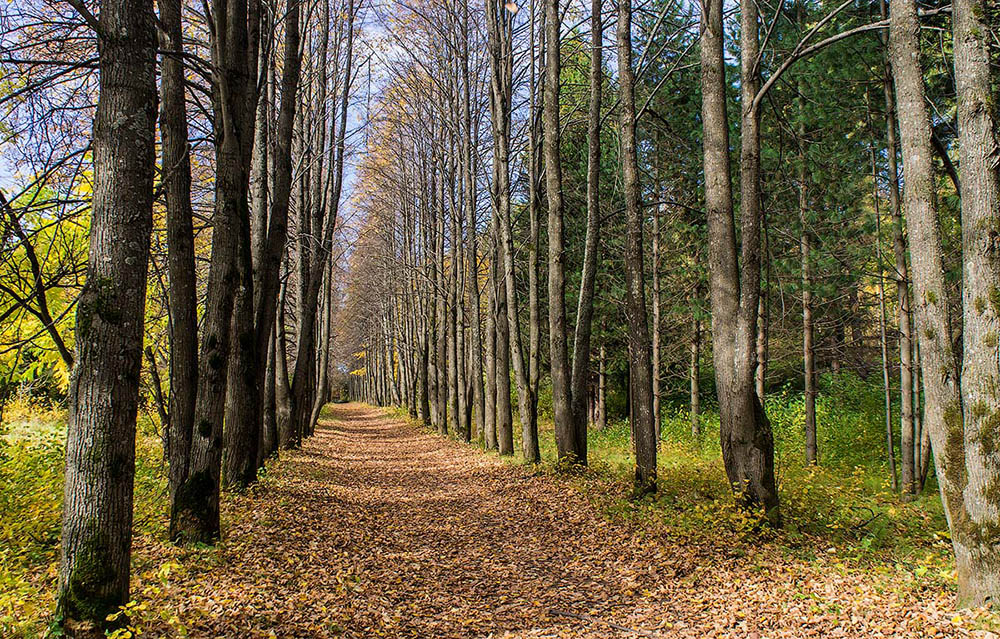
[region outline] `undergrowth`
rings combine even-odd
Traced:
[[[55,603],[59,550],[59,540],[65,454],[66,410],[57,407],[15,401],[5,409],[4,423],[0,425],[0,636],[13,638],[44,637]],[[137,535],[162,537],[165,533],[167,507],[166,476],[160,439],[150,420],[140,419],[136,458],[134,527]]]
[[[588,439],[589,470],[570,479],[611,517],[622,518],[652,525],[690,544],[718,544],[741,548],[764,541],[790,556],[805,561],[837,559],[841,565],[895,574],[905,571],[920,582],[953,588],[955,581],[949,534],[933,475],[917,500],[906,501],[892,491],[887,461],[881,391],[851,376],[825,381],[817,406],[820,465],[810,467],[804,460],[804,404],[801,393],[787,390],[769,396],[765,406],[775,437],[775,461],[783,524],[777,532],[761,525],[761,517],[736,506],[721,461],[718,412],[708,411],[700,415],[701,437],[691,435],[691,419],[685,406],[664,406],[658,453],[658,493],[637,502],[629,497],[634,463],[629,422],[613,421],[604,431],[590,429]],[[542,472],[559,473],[550,421],[545,423],[540,437],[543,459]]]

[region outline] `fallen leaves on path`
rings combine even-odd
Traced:
[[[179,574],[164,593],[180,624],[145,629],[146,634],[176,634],[182,625],[191,637],[405,637],[409,638],[494,637],[737,637],[751,639],[787,637],[932,637],[991,636],[963,628],[963,620],[951,610],[952,593],[881,581],[862,572],[835,568],[833,563],[792,560],[764,545],[758,555],[735,556],[710,540],[696,548],[606,517],[566,482],[505,463],[472,447],[440,438],[367,406],[351,404],[334,407],[335,421],[323,422],[302,450],[285,455],[257,493],[229,500],[226,541],[214,560]]]

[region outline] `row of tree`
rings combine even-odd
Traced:
[[[17,351],[8,382],[53,347],[69,377],[69,419],[57,618],[70,636],[104,636],[108,616],[128,601],[137,418],[141,393],[157,409],[169,468],[170,539],[178,543],[213,543],[220,538],[220,490],[241,490],[256,480],[259,469],[280,448],[295,448],[311,433],[330,389],[332,316],[338,302],[334,274],[343,247],[339,234],[353,102],[360,66],[356,41],[365,13],[362,0],[293,0],[276,4],[252,0],[216,0],[199,7],[177,0],[138,0],[66,3],[24,2],[4,18],[3,105],[6,111],[5,145],[26,186],[3,201],[4,321]],[[21,320],[34,317],[44,328],[26,338]],[[89,226],[89,250],[74,248]],[[94,117],[92,137],[87,135],[86,117]],[[168,374],[169,392],[160,383],[161,370]],[[66,251],[52,238],[67,237]]]
[[[635,493],[655,491],[657,438],[664,396],[688,379],[693,430],[698,431],[702,358],[710,351],[724,466],[740,502],[780,526],[773,434],[761,401],[770,385],[794,379],[804,387],[806,460],[819,462],[816,404],[819,370],[880,370],[885,391],[887,448],[896,482],[895,439],[899,440],[902,491],[912,496],[922,488],[932,454],[956,552],[961,604],[983,603],[998,596],[999,459],[995,445],[997,313],[993,300],[999,282],[993,239],[997,217],[996,13],[982,2],[918,5],[911,0],[882,3],[739,3],[738,28],[727,26],[728,8],[719,0],[694,8],[670,2],[569,5],[553,0],[517,3],[487,0],[484,12],[460,2],[399,6],[389,36],[396,44],[360,176],[364,225],[351,261],[340,326],[344,366],[351,369],[350,393],[374,403],[403,405],[430,425],[513,455],[517,409],[522,457],[538,461],[539,411],[550,409],[560,461],[586,464],[588,422],[605,423],[613,369],[620,372],[636,453]],[[786,310],[786,291],[800,304],[797,321]],[[897,392],[900,421],[891,420]],[[702,321],[711,315],[710,344]],[[885,290],[886,270],[896,293]]]

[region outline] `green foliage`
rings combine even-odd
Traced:
[[[21,401],[7,408],[4,422],[0,427],[0,637],[37,637],[42,635],[55,604],[65,453],[65,410]],[[162,536],[165,532],[167,507],[166,476],[160,440],[149,422],[140,423],[136,454],[134,529],[136,535]]]

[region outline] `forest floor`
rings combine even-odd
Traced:
[[[610,516],[569,479],[506,462],[473,446],[440,437],[381,410],[357,404],[335,405],[302,449],[282,458],[253,493],[227,500],[225,542],[218,548],[180,551],[148,539],[135,549],[141,563],[132,616],[141,636],[243,637],[742,637],[996,637],[953,611],[953,593],[946,588],[895,580],[893,574],[854,568],[821,551],[812,561],[795,558],[768,541],[735,547],[724,539],[678,540],[654,522]]]

